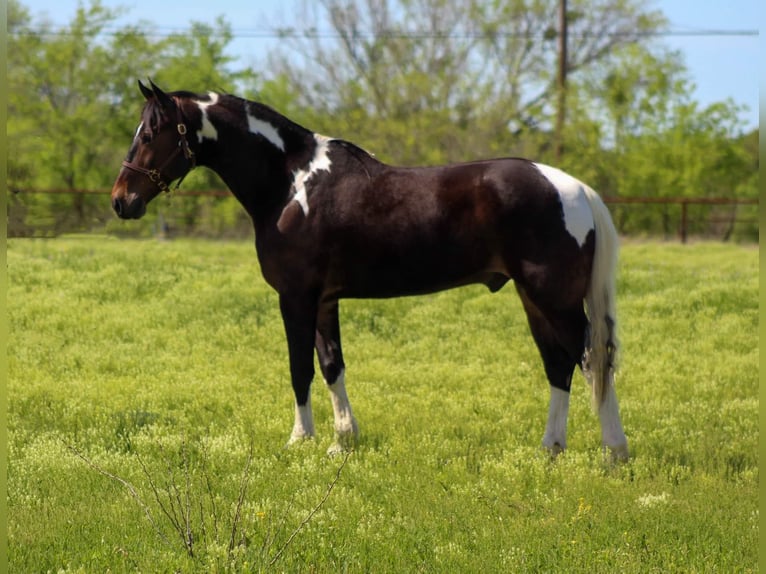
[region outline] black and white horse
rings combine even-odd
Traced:
[[[614,285],[618,239],[607,208],[591,188],[556,168],[519,158],[495,159],[435,167],[402,168],[384,164],[354,144],[313,133],[262,104],[223,94],[169,93],[138,83],[146,100],[136,134],[111,192],[112,206],[120,218],[141,218],[148,202],[199,164],[217,172],[253,220],[257,255],[266,281],[277,291],[287,339],[291,379],[295,397],[295,420],[290,443],[315,436],[309,389],[314,375],[314,348],[332,400],[336,438],[331,451],[349,448],[357,440],[358,428],[347,396],[338,311],[340,298],[380,298],[422,294],[479,282],[496,292],[512,279],[520,296],[550,384],[550,408],[542,445],[555,453],[565,448],[571,379],[578,364],[592,387],[592,400],[600,418],[603,442],[615,458],[627,458],[628,450],[612,382],[617,347]]]

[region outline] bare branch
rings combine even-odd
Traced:
[[[214,538],[217,539],[219,530],[218,527],[218,516],[215,498],[209,473],[207,468],[208,456],[207,446],[203,444],[203,461],[202,472],[208,496],[210,500],[213,517]],[[203,529],[204,527],[204,520],[203,522]]]
[[[132,484],[124,479],[105,470],[82,454],[75,446],[62,441],[67,449],[93,469],[104,476],[123,485],[143,510],[147,518],[155,531],[166,544],[170,546],[170,542],[161,530],[157,525],[148,507],[144,502]]]
[[[281,556],[285,550],[299,533],[310,521],[315,514],[320,510],[327,500],[335,486],[340,479],[341,473],[353,451],[348,451],[345,456],[341,464],[337,470],[335,477],[329,485],[323,497],[320,501],[309,513],[292,533],[284,544],[280,548],[269,563],[269,566],[273,566]]]
[[[231,534],[228,549],[229,556],[234,551],[237,530],[241,517],[241,509],[243,505],[248,484],[250,476],[249,471],[253,457],[253,441],[251,437],[248,456],[244,470],[242,475],[237,503],[234,516],[232,520]]]

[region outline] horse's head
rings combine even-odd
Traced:
[[[139,81],[139,87],[146,100],[135,136],[111,192],[112,206],[118,216],[124,219],[137,219],[143,216],[146,210],[146,205],[162,191],[169,191],[169,183],[177,179],[182,179],[195,165],[195,156],[189,145],[186,136],[187,127],[180,107],[175,99],[150,82],[151,88],[147,88]]]

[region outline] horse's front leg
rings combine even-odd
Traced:
[[[317,306],[316,299],[305,295],[280,294],[280,308],[285,328],[288,347],[291,380],[295,398],[295,421],[288,445],[305,439],[312,438],[315,434],[310,395],[310,387],[314,374],[313,347],[316,324]]]
[[[335,440],[328,450],[328,454],[335,454],[349,450],[355,446],[358,438],[358,427],[352,411],[345,386],[345,366],[342,353],[337,299],[321,302],[318,311],[315,344],[321,370],[330,392],[334,414]]]

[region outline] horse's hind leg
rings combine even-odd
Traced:
[[[542,442],[543,447],[555,456],[566,448],[567,426],[572,375],[575,367],[579,363],[584,347],[584,338],[587,320],[581,307],[566,311],[545,311],[535,304],[524,289],[517,285],[533,337],[541,355],[550,387],[550,403],[545,433]]]
[[[342,353],[338,312],[338,300],[321,302],[318,313],[315,345],[321,370],[330,393],[334,412],[335,441],[328,450],[328,454],[334,454],[348,450],[355,445],[358,437],[358,427],[352,412],[345,385],[345,366]]]

